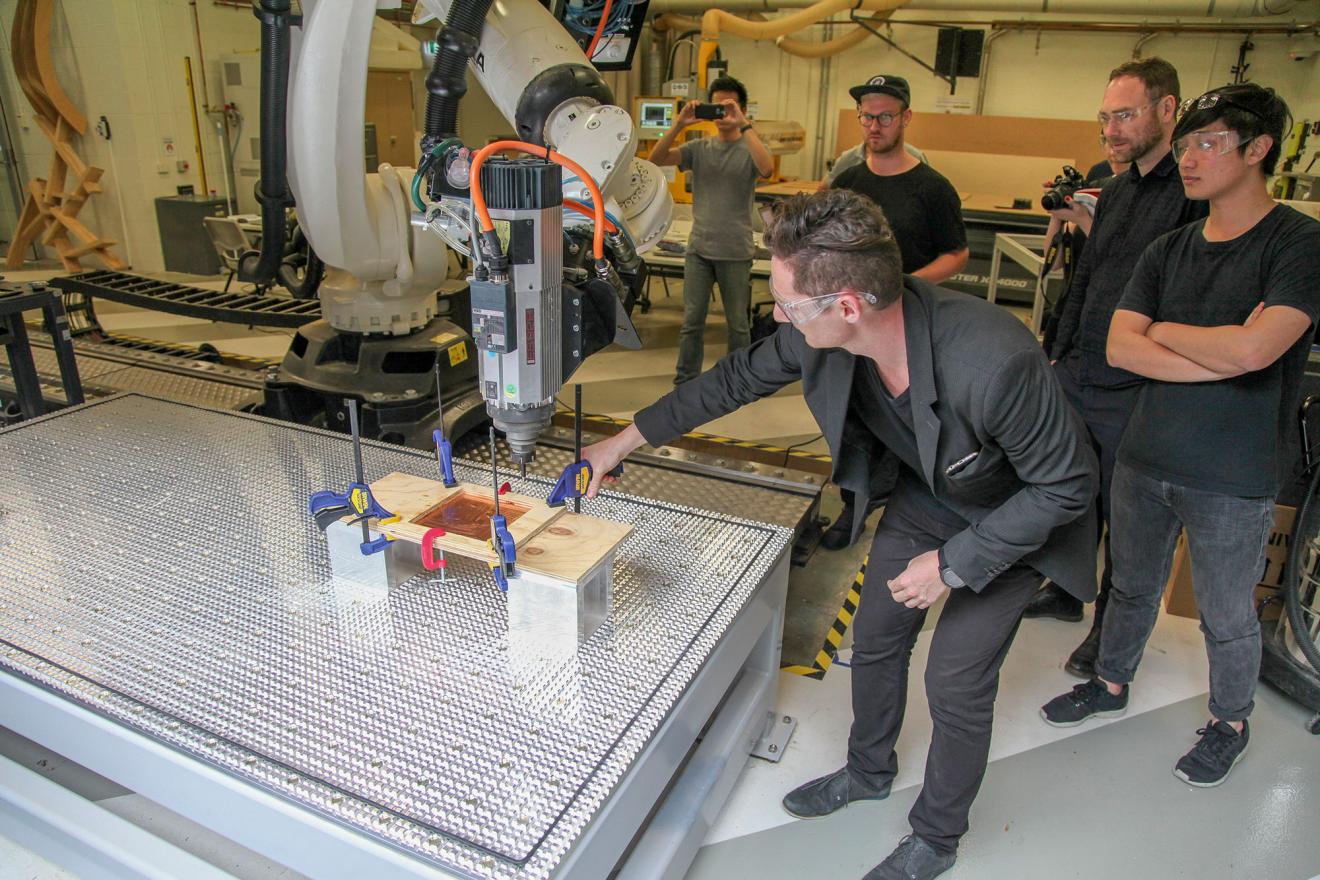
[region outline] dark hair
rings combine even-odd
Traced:
[[[745,86],[738,80],[729,76],[720,76],[709,85],[708,92],[708,100],[712,99],[713,94],[718,91],[736,92],[739,105],[745,112],[748,98]]]
[[[796,291],[807,296],[821,296],[847,289],[872,293],[878,297],[877,307],[882,308],[897,300],[902,291],[902,260],[900,250],[884,214],[875,202],[850,190],[833,188],[813,194],[796,196],[775,204],[764,232],[764,241],[772,255],[786,261],[792,269]]]
[[[1270,135],[1274,141],[1260,166],[1266,176],[1272,174],[1281,152],[1284,135],[1291,127],[1292,115],[1285,101],[1270,88],[1250,83],[1226,85],[1215,89],[1189,102],[1190,108],[1180,116],[1174,128],[1173,137],[1176,140],[1191,132],[1208,127],[1217,122],[1238,133],[1241,139],[1238,149],[1244,155],[1251,139],[1261,135]],[[1208,99],[1216,95],[1222,98],[1211,103]],[[1203,102],[1210,105],[1201,110],[1198,105]]]
[[[1174,66],[1160,57],[1151,57],[1127,62],[1112,70],[1109,76],[1110,81],[1123,77],[1134,77],[1142,82],[1151,100],[1157,101],[1166,96],[1173,96],[1175,103],[1180,101],[1180,86],[1178,74]]]

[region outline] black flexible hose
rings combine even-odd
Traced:
[[[458,105],[466,90],[466,68],[469,59],[476,55],[482,28],[494,0],[456,0],[451,7],[446,21],[437,34],[438,47],[435,61],[426,81],[428,95],[425,118],[425,127],[421,144],[423,157],[428,155],[431,148],[445,138],[456,136],[458,132]]]
[[[287,179],[286,115],[290,49],[291,0],[254,0],[253,13],[262,22],[260,99],[261,105],[260,133],[261,171],[257,198],[261,205],[262,239],[260,252],[247,252],[240,258],[238,276],[243,281],[266,285],[274,280],[284,255],[286,222],[285,211],[293,202]]]

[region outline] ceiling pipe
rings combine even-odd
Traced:
[[[1282,9],[1272,9],[1269,0],[1131,0],[910,0],[900,5],[909,10],[1056,15],[1076,14],[1113,16],[1120,15],[1228,18],[1273,17],[1292,14],[1303,2],[1291,2]],[[811,0],[719,0],[720,11],[745,13],[752,11],[769,12],[813,7]],[[651,0],[650,12],[702,13],[709,8],[711,0]],[[881,11],[880,5],[863,4],[860,8]],[[844,3],[842,9],[853,8],[855,3]],[[889,3],[890,8],[901,4]]]
[[[717,49],[721,32],[753,40],[778,40],[842,11],[849,10],[861,10],[888,15],[904,4],[904,0],[821,0],[805,8],[767,21],[755,22],[733,15],[723,9],[709,9],[702,15],[702,40],[699,51],[697,68],[698,86],[703,89],[707,87],[707,70],[709,62]],[[860,42],[861,38],[850,34],[844,36]]]

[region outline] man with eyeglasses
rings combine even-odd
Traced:
[[[1036,340],[1018,319],[996,306],[903,274],[899,249],[883,214],[874,203],[850,191],[833,189],[777,203],[765,229],[778,330],[637,413],[633,426],[583,451],[595,474],[588,495],[595,495],[607,471],[644,442],[659,444],[799,380],[833,457],[835,482],[854,491],[865,491],[879,462],[876,447],[890,448],[901,461],[900,476],[875,533],[853,630],[852,685],[854,719],[844,768],[789,792],[782,806],[799,819],[825,816],[856,801],[885,799],[897,772],[896,744],[904,716],[909,658],[929,608],[948,596],[930,642],[924,682],[934,725],[922,791],[909,815],[913,831],[867,878],[930,879],[950,868],[986,767],[999,671],[1026,605],[1045,574],[1089,597],[1094,593],[1096,463],[1076,414],[1068,405]],[[851,529],[859,534],[865,518],[856,516]]]
[[[1115,159],[1132,165],[1108,183],[1098,198],[1094,218],[1067,292],[1055,312],[1056,320],[1046,332],[1045,344],[1067,396],[1083,418],[1101,466],[1100,513],[1105,528],[1111,521],[1110,487],[1117,450],[1144,379],[1137,374],[1109,365],[1104,354],[1110,319],[1142,252],[1156,238],[1206,214],[1205,203],[1186,198],[1169,145],[1180,94],[1177,71],[1165,60],[1153,57],[1123,64],[1111,72],[1097,117],[1109,151]],[[1083,641],[1066,660],[1065,671],[1084,679],[1092,675],[1112,578],[1110,539],[1096,535],[1103,545],[1104,561],[1092,625]],[[1083,604],[1067,591],[1048,584],[1028,608],[1025,616],[1077,621],[1083,618]],[[1055,216],[1080,222],[1089,218],[1081,205],[1072,205]]]
[[[878,75],[848,91],[857,103],[858,116],[863,132],[864,161],[838,174],[831,182],[832,187],[852,190],[869,198],[881,207],[898,242],[904,272],[939,285],[966,267],[969,253],[959,196],[947,179],[905,149],[905,132],[912,118],[909,83],[900,76]],[[857,499],[850,493],[841,492],[844,508],[839,516],[820,541],[826,549],[841,549],[855,540],[851,527]],[[864,515],[879,502],[890,488],[882,474],[879,482],[868,491]]]
[[[1245,752],[1261,655],[1260,629],[1252,594],[1263,568],[1280,478],[1289,476],[1279,440],[1293,425],[1313,329],[1320,311],[1320,222],[1273,201],[1266,188],[1291,121],[1287,105],[1271,89],[1245,84],[1222,87],[1187,103],[1173,133],[1173,149],[1188,197],[1209,202],[1209,217],[1161,237],[1144,252],[1113,317],[1108,339],[1109,362],[1147,378],[1120,447],[1113,479],[1113,582],[1094,678],[1044,705],[1041,716],[1055,726],[1073,726],[1093,717],[1120,716],[1127,708],[1129,687],[1155,623],[1179,530],[1187,534],[1195,592],[1209,663],[1209,721],[1197,733],[1201,740],[1175,764],[1174,775],[1193,787],[1220,785]]]

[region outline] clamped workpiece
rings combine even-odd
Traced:
[[[367,520],[374,518],[381,524],[397,521],[396,517],[378,503],[365,482],[357,404],[356,399],[348,398],[344,400],[349,412],[355,464],[355,479],[344,492],[325,490],[313,493],[308,502],[309,513],[313,515],[319,528],[323,531],[332,523],[351,513],[355,522],[360,522],[362,531],[361,551],[363,555],[370,555],[384,550],[392,538],[382,535],[373,540]]]

